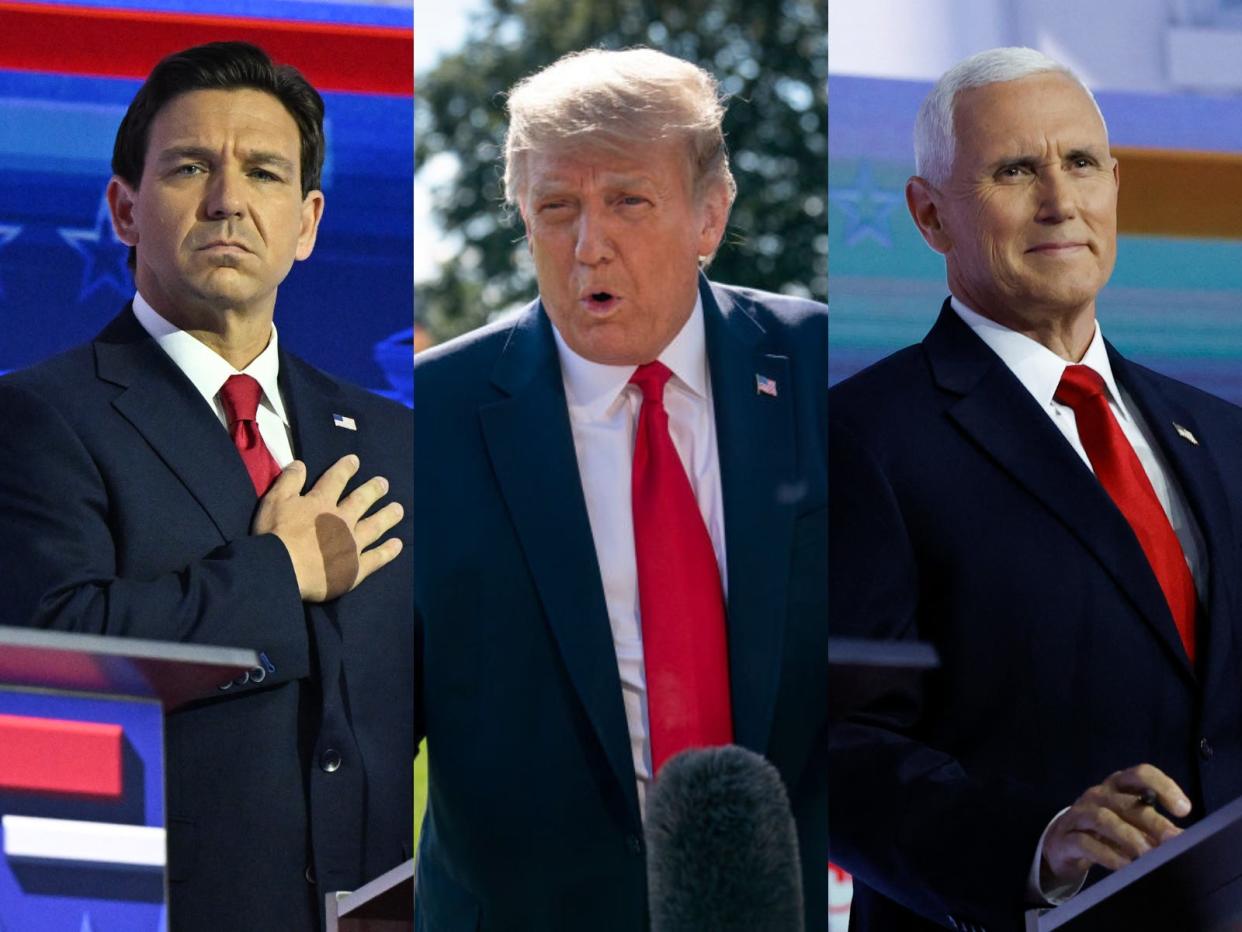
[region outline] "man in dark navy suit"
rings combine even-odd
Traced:
[[[540,296],[517,317],[418,355],[414,602],[420,630],[416,678],[418,730],[427,737],[431,791],[416,880],[416,924],[429,930],[644,930],[648,922],[642,814],[662,761],[685,747],[737,743],[767,756],[785,780],[798,828],[807,930],[827,924],[826,627],[826,307],[812,302],[712,284],[699,271],[721,241],[734,190],[720,126],[723,113],[714,79],[687,63],[647,49],[570,55],[515,87],[510,96],[505,189],[523,218]]]
[[[944,74],[924,103],[916,124],[917,174],[906,187],[910,212],[928,244],[945,257],[950,296],[927,338],[838,385],[830,392],[831,552],[834,633],[928,640],[939,649],[942,667],[918,689],[893,689],[853,713],[831,733],[832,855],[856,876],[852,929],[1021,929],[1023,909],[1073,897],[1094,869],[1116,869],[1179,833],[1178,824],[1218,808],[1242,792],[1242,730],[1238,526],[1242,492],[1242,411],[1128,361],[1103,340],[1094,308],[1115,261],[1118,172],[1102,116],[1085,86],[1063,66],[1030,49],[997,49],[970,58]]]
[[[131,247],[137,295],[92,343],[0,381],[0,542],[4,624],[256,649],[263,662],[209,699],[169,715],[166,729],[168,873],[172,930],[317,929],[325,891],[355,888],[411,855],[412,661],[409,538],[412,425],[409,410],[333,379],[279,348],[273,318],[278,287],[294,263],[311,255],[322,210],[323,102],[301,75],[245,43],[214,43],[173,55],[160,62],[135,97],[118,131],[108,198],[117,235]]]

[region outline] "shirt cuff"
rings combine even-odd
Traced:
[[[1041,883],[1041,869],[1044,844],[1049,831],[1057,819],[1071,808],[1066,806],[1050,820],[1039,840],[1027,881],[1027,898],[1033,904],[1055,907],[1065,903],[1080,891],[1085,883],[1087,875],[1085,871],[1077,881],[1070,881],[1045,890]]]

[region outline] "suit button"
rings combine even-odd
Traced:
[[[319,760],[320,767],[324,772],[331,773],[339,769],[342,763],[342,758],[339,752],[334,749],[329,748],[322,753]]]
[[[1207,738],[1202,738],[1199,744],[1199,754],[1204,761],[1210,760],[1214,755],[1214,750]]]
[[[312,886],[316,884],[316,880],[312,866],[308,865],[305,869],[304,876],[307,883]]]
[[[643,843],[639,836],[631,834],[626,838],[627,849],[631,854],[638,855],[643,852]]]

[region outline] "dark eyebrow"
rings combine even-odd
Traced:
[[[215,154],[205,147],[187,146],[174,146],[159,152],[158,161],[162,163],[180,161],[184,159],[209,160]]]
[[[246,158],[247,163],[253,165],[264,165],[278,168],[290,173],[294,167],[293,162],[284,156],[274,152],[256,150],[247,153]]]
[[[198,146],[174,146],[162,151],[157,158],[160,163],[178,162],[185,159],[210,161],[217,155],[214,149]],[[278,153],[264,150],[255,150],[244,154],[247,165],[269,166],[291,172],[294,166],[291,160]]]

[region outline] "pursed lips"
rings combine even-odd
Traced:
[[[1039,243],[1027,248],[1024,252],[1031,253],[1055,255],[1082,249],[1088,248],[1088,243],[1081,241],[1059,242],[1051,242]]]
[[[206,251],[210,250],[225,251],[237,251],[249,253],[253,251],[248,246],[240,242],[222,239],[211,241],[197,247],[197,251]]]

